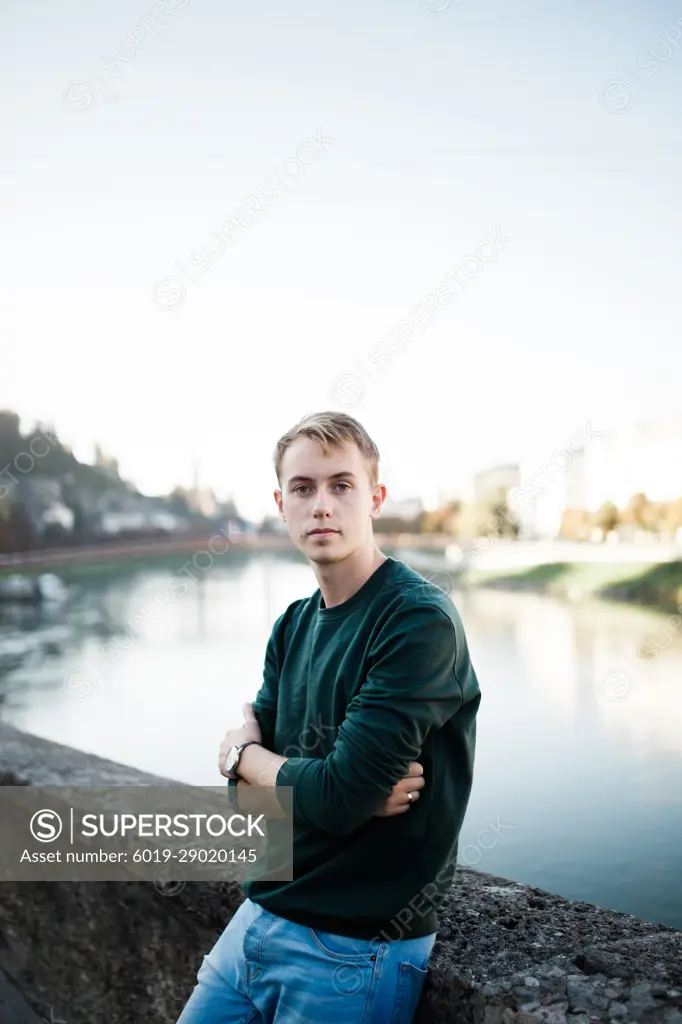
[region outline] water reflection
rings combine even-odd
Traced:
[[[462,837],[461,862],[578,898],[682,928],[682,642],[678,636],[653,665],[637,655],[639,647],[667,617],[654,611],[621,604],[594,601],[573,605],[536,595],[487,590],[454,595],[464,621],[483,694],[479,718],[476,775],[470,808]],[[498,820],[509,826],[489,850],[475,840],[479,830]]]
[[[662,639],[666,614],[619,604],[590,601],[573,605],[537,595],[489,590],[459,592],[452,595],[463,619],[482,690],[474,787],[460,846],[460,863],[682,928],[682,637],[675,633],[656,661],[637,652],[652,635]],[[89,573],[72,580],[75,590],[71,604],[60,613],[3,608],[0,625],[0,716],[21,729],[165,776],[200,785],[218,785],[217,750],[226,729],[239,723],[241,705],[254,697],[260,684],[265,646],[275,617],[293,600],[317,588],[311,569],[298,556],[278,555],[243,557],[177,585],[179,565],[140,565],[132,572]]]

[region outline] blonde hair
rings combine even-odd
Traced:
[[[346,413],[330,411],[306,415],[280,438],[276,445],[274,455],[274,466],[278,481],[281,487],[280,473],[284,453],[298,437],[303,436],[316,440],[321,444],[325,456],[329,454],[329,446],[337,446],[349,441],[353,442],[369,463],[369,474],[372,487],[378,484],[380,454],[376,444],[358,421]]]

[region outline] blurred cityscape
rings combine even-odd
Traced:
[[[598,543],[606,541],[682,543],[682,416],[670,419],[640,423],[626,431],[583,438],[554,454],[542,467],[521,461],[483,468],[457,490],[443,479],[439,507],[427,509],[419,496],[400,501],[387,497],[376,531],[385,534],[437,534],[463,541],[491,535],[510,540],[535,541],[557,539]],[[150,538],[204,535],[218,527],[232,536],[286,535],[286,527],[275,514],[253,523],[241,516],[234,500],[219,501],[210,486],[202,486],[197,476],[191,488],[176,487],[168,496],[147,496],[121,477],[116,458],[96,447],[93,465],[81,462],[60,438],[54,425],[38,424],[22,433],[20,417],[10,410],[0,411],[0,552],[7,553]]]

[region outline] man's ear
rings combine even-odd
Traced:
[[[386,489],[384,485],[378,485],[375,489],[373,495],[373,501],[372,518],[378,517],[383,506],[386,496]]]

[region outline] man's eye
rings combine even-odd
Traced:
[[[306,485],[298,485],[293,488],[294,493],[299,492],[303,490],[310,490]],[[341,487],[346,489],[350,489],[350,484],[341,482],[343,483],[337,483],[336,487]]]

